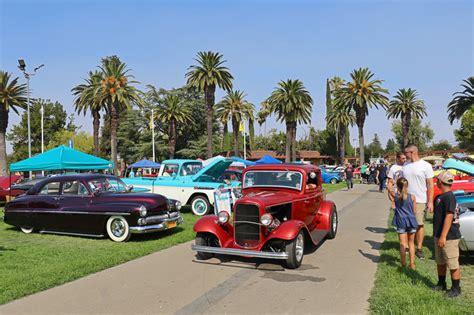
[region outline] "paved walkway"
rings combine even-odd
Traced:
[[[181,314],[222,314],[226,313],[255,314],[269,313],[278,314],[300,314],[319,313],[342,314],[362,314],[367,312],[369,294],[372,287],[379,257],[379,250],[386,230],[389,205],[385,194],[378,193],[375,186],[357,185],[353,191],[340,190],[329,195],[328,199],[334,200],[338,208],[340,225],[336,239],[326,241],[312,253],[305,254],[302,267],[296,270],[285,270],[280,265],[261,260],[220,261],[217,257],[205,262],[195,262],[190,242],[161,251],[83,278],[15,301],[0,307],[0,314],[140,314],[174,313]]]

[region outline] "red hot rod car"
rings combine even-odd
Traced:
[[[194,230],[197,234],[195,244],[191,248],[197,252],[197,259],[209,259],[215,254],[233,255],[284,260],[285,267],[293,269],[298,268],[302,262],[305,245],[310,243],[317,244],[325,238],[331,239],[335,237],[338,225],[338,220],[336,206],[332,201],[325,200],[320,169],[313,165],[282,164],[253,166],[246,169],[243,174],[242,191],[243,196],[234,203],[232,221],[228,212],[222,211],[215,215],[209,215],[202,218],[195,224]]]

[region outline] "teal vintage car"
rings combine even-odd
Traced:
[[[127,178],[122,179],[128,185],[133,185],[133,187],[149,189],[150,193],[155,193],[180,201],[182,205],[186,205],[190,206],[193,213],[200,216],[210,213],[213,209],[214,203],[214,193],[219,189],[226,188],[232,190],[234,197],[239,194],[239,189],[240,183],[236,182],[222,182],[219,178],[230,165],[234,161],[226,158],[220,158],[212,161],[209,165],[202,167],[202,162],[195,160],[166,160],[162,162],[158,176],[154,178],[141,177]]]

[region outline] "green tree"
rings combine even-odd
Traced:
[[[106,109],[106,104],[100,100],[96,92],[102,81],[102,73],[98,71],[90,71],[88,74],[88,78],[84,79],[85,83],[76,86],[71,90],[75,98],[74,100],[75,110],[78,114],[85,114],[89,111],[93,118],[93,135],[94,149],[93,153],[95,156],[99,156],[99,136],[101,111]]]
[[[221,59],[224,57],[219,53],[209,52],[198,52],[196,60],[197,65],[193,65],[188,68],[189,71],[186,74],[187,84],[197,88],[199,91],[204,92],[206,102],[207,114],[207,157],[210,158],[213,156],[213,128],[214,114],[215,92],[217,86],[227,91],[231,91],[233,78],[228,68],[223,66],[226,61]]]
[[[394,154],[400,150],[399,146],[397,144],[394,139],[390,138],[391,139],[388,139],[385,149],[385,152],[389,154]]]
[[[369,152],[371,157],[382,157],[384,152],[384,149],[383,149],[379,138],[377,134],[378,133],[375,133],[371,143],[367,146]]]
[[[264,134],[266,134],[266,121],[269,115],[270,116],[271,114],[270,107],[267,101],[265,101],[261,103],[260,109],[257,114],[256,116],[256,120],[260,127],[265,123]]]
[[[24,109],[27,105],[27,101],[26,97],[27,92],[27,88],[25,84],[18,84],[18,77],[10,81],[11,76],[8,72],[0,71],[0,175],[5,175],[7,172],[6,138],[6,133],[9,121],[9,113],[11,109],[17,114],[19,114],[18,109],[20,108]]]
[[[439,142],[435,143],[431,146],[431,150],[437,151],[446,150],[450,150],[453,148],[449,143],[447,140],[440,140]]]
[[[341,164],[345,163],[344,162],[345,155],[346,135],[349,125],[352,126],[355,122],[355,117],[351,110],[346,107],[343,103],[336,100],[328,117],[327,118],[328,128],[336,131],[337,146],[339,151],[339,159]]]
[[[54,148],[60,145],[65,145],[66,147],[69,143],[69,140],[72,140],[75,149],[88,154],[93,154],[94,147],[94,143],[93,136],[83,131],[77,133],[74,131],[65,129],[58,131],[54,134],[46,147],[46,151],[47,150]]]
[[[278,121],[285,121],[287,133],[286,146],[285,155],[286,153],[286,162],[288,162],[296,160],[296,139],[297,123],[303,123],[308,124],[311,120],[311,116],[313,101],[309,93],[305,88],[303,84],[300,80],[293,80],[289,79],[286,81],[280,81],[268,100],[269,105],[272,112],[276,113]]]
[[[31,137],[32,156],[41,152],[41,115],[40,111],[42,104],[44,109],[44,143],[45,147],[48,147],[49,143],[57,132],[68,130],[67,128],[67,114],[62,105],[58,102],[53,102],[46,100],[39,99],[37,100],[33,100],[30,109]],[[24,159],[28,157],[28,143],[27,120],[27,113],[24,112],[18,125],[15,125],[7,135],[7,140],[12,143],[13,149],[12,158],[14,162]],[[69,126],[69,130],[73,131],[77,128],[73,124]]]
[[[409,138],[413,140],[412,144],[416,145],[421,152],[427,150],[428,148],[427,144],[431,142],[434,136],[434,132],[428,123],[423,125],[421,120],[417,118],[413,118],[411,124],[409,132]],[[404,147],[403,146],[403,135],[402,126],[400,121],[393,121],[391,129],[400,148]]]
[[[474,107],[474,76],[472,76],[462,82],[466,83],[461,85],[465,89],[461,92],[457,92],[453,94],[454,98],[448,105],[448,119],[451,124],[456,120],[461,119],[466,112]]]
[[[115,166],[114,173],[117,174],[118,161],[117,158],[117,136],[118,124],[120,113],[127,109],[131,109],[135,105],[143,107],[144,103],[140,95],[140,91],[132,85],[139,82],[129,80],[134,77],[127,74],[129,70],[126,69],[126,64],[121,62],[119,58],[115,56],[103,58],[100,68],[102,72],[102,77],[101,84],[97,86],[94,92],[97,97],[98,102],[107,104],[108,112],[110,116],[111,157]]]
[[[223,99],[223,100],[216,105],[216,114],[219,120],[223,122],[227,125],[227,123],[230,119],[232,125],[234,152],[234,156],[239,156],[239,131],[241,123],[246,120],[252,123],[254,119],[254,115],[255,107],[253,104],[248,102],[245,98],[246,96],[243,91],[236,90],[234,91],[229,91],[227,95]]]
[[[208,142],[207,135],[202,135],[199,139],[195,140],[189,140],[187,147],[184,148],[176,152],[182,157],[194,159],[197,158],[201,158],[203,159],[207,157],[207,144]],[[221,140],[219,135],[217,134],[213,136],[213,145],[217,147]]]
[[[355,112],[356,118],[356,123],[358,127],[360,155],[360,162],[362,165],[365,161],[364,148],[364,137],[363,130],[366,118],[369,112],[369,109],[373,107],[378,108],[379,105],[384,108],[388,105],[388,99],[384,94],[388,94],[388,90],[381,87],[383,80],[376,79],[372,79],[374,75],[368,68],[360,68],[355,70],[351,74],[351,81],[344,84],[341,88],[337,90],[336,95],[344,105],[345,104]]]
[[[270,150],[280,152],[284,142],[285,142],[286,138],[286,134],[283,132],[279,131],[276,129],[272,128],[268,133],[269,134],[256,136],[255,141],[254,149],[257,150]]]
[[[390,103],[387,109],[387,118],[396,118],[401,117],[402,130],[403,136],[403,149],[411,142],[413,142],[413,139],[409,138],[409,131],[411,124],[412,117],[416,117],[417,119],[421,119],[427,115],[425,106],[424,101],[418,98],[418,94],[416,90],[410,88],[408,89],[400,89],[394,97],[394,98]]]
[[[460,148],[466,149],[470,151],[474,151],[474,108],[471,108],[462,116],[461,121],[460,128],[454,131],[455,137],[458,142]]]

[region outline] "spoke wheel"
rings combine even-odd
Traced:
[[[130,231],[128,223],[123,216],[113,216],[108,219],[106,226],[107,233],[110,239],[116,242],[123,242],[128,241],[131,235],[131,231]]]

